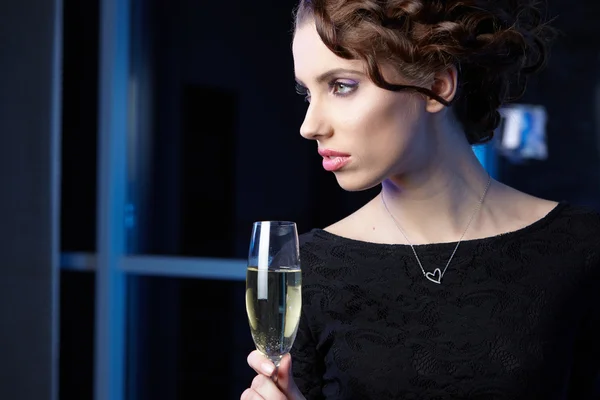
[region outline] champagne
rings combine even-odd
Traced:
[[[275,270],[267,269],[259,269],[251,266],[247,269],[246,288],[246,307],[251,332],[256,348],[264,354],[277,365],[280,359],[289,352],[295,339],[300,317],[302,300],[301,295],[301,270],[297,267],[280,268]]]

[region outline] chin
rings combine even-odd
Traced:
[[[359,177],[355,174],[335,173],[335,176],[338,184],[343,190],[351,192],[356,192],[368,190],[380,184],[381,180],[371,178],[363,177]]]

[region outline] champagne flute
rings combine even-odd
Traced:
[[[260,221],[254,223],[250,242],[246,283],[246,308],[252,337],[257,349],[273,362],[276,368],[272,376],[276,382],[278,368],[282,357],[290,351],[296,336],[300,317],[302,304],[301,289],[302,280],[300,264],[298,236],[296,223],[287,221]]]

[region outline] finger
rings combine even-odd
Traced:
[[[259,374],[267,376],[271,376],[275,370],[275,365],[267,358],[261,353],[257,350],[253,350],[249,355],[247,359],[249,365]]]
[[[279,388],[290,398],[296,397],[300,393],[298,388],[295,383],[293,378],[292,367],[292,359],[290,354],[286,354],[282,359],[279,367],[277,373],[277,377],[276,381]]]
[[[252,389],[248,387],[242,394],[240,398],[240,400],[264,400],[264,398],[258,393]]]
[[[250,388],[265,399],[274,400],[287,400],[287,397],[284,395],[273,381],[273,380],[266,376],[259,374],[253,380]]]

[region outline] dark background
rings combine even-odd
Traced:
[[[300,231],[322,227],[348,214],[372,196],[373,192],[347,193],[338,188],[333,176],[322,171],[315,145],[297,134],[306,106],[295,93],[291,53],[291,12],[294,2],[288,0],[211,2],[187,0],[133,1],[132,22],[132,76],[139,82],[137,153],[130,197],[136,206],[137,234],[130,238],[129,249],[134,254],[245,258],[250,224],[257,219],[297,220]],[[254,375],[246,364],[246,355],[253,347],[246,321],[242,282],[141,276],[127,279],[135,298],[128,299],[128,393],[140,399],[202,399],[210,391],[224,394],[218,398],[237,399]],[[516,165],[501,157],[498,173],[499,180],[534,195],[555,200],[564,200],[600,209],[598,100],[600,29],[596,23],[600,4],[591,0],[575,2],[552,0],[549,5],[562,34],[557,40],[547,69],[531,82],[523,102],[544,105],[548,111],[548,159]],[[61,226],[61,252],[95,252],[98,50],[98,1],[64,0]],[[60,319],[60,400],[92,398],[94,323],[94,273],[62,270],[61,274]]]

